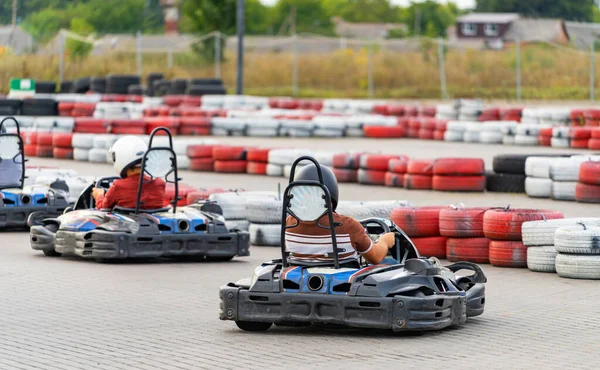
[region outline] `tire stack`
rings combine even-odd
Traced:
[[[556,272],[556,258],[557,252],[554,245],[555,241],[555,232],[560,228],[568,226],[571,227],[579,224],[591,227],[596,227],[600,226],[600,218],[568,218],[561,219],[534,221],[523,223],[522,228],[523,243],[527,248],[527,265],[530,270],[536,272]]]
[[[54,99],[32,98],[24,99],[20,110],[20,114],[28,116],[58,116],[58,103]]]
[[[552,146],[552,140],[553,128],[551,127],[540,128],[538,139],[538,142],[540,146],[544,146],[548,147]]]
[[[461,121],[478,121],[483,109],[483,101],[476,99],[459,99],[456,103],[459,112],[458,119]]]
[[[246,172],[249,174],[266,175],[267,173],[268,161],[270,149],[258,148],[250,148],[247,152],[247,165]]]
[[[53,132],[37,132],[37,143],[35,151],[35,156],[43,158],[53,158]]]
[[[447,104],[443,104],[441,105],[437,105],[436,108],[436,113],[435,118],[443,120],[456,120],[458,119],[458,115],[459,113],[457,108],[455,105]]]
[[[213,148],[214,170],[215,172],[226,173],[246,173],[247,165],[248,164],[246,155],[247,151],[247,147],[225,146],[218,146]]]
[[[466,208],[463,206],[453,206],[449,208],[445,208],[440,211],[439,222],[440,235],[448,238],[446,244],[446,255],[448,260],[452,262],[464,261],[478,263],[489,263],[489,244],[490,240],[484,236],[483,225],[484,214],[490,208]]]
[[[525,163],[526,157],[518,155],[502,155],[494,157],[493,162],[493,172],[486,175],[486,190],[489,192],[514,193],[525,193],[525,183],[526,179],[525,172]]]
[[[85,133],[74,133],[72,137],[73,155],[73,159],[77,161],[89,161],[89,153],[93,146],[93,141],[94,135]]]
[[[426,257],[436,257],[442,259],[446,259],[446,244],[447,238],[440,235],[440,212],[443,207],[423,207],[419,208],[396,208],[391,213],[391,220],[410,237],[417,248],[420,254]]]
[[[554,127],[552,130],[551,146],[555,148],[570,148],[570,143],[569,132],[570,128],[568,127]]]
[[[531,124],[522,124],[517,126],[516,130],[516,134],[514,138],[514,144],[521,146],[534,146],[538,145],[538,137],[540,133],[541,125]]]
[[[52,141],[53,148],[53,157],[57,159],[73,159],[73,152],[72,141],[73,133],[53,133],[53,143]]]
[[[401,159],[393,159],[389,160],[388,166],[388,170],[385,175],[385,185],[389,187],[404,187],[405,176],[407,171],[408,164],[408,160],[403,158]]]
[[[0,99],[0,116],[13,116],[20,115],[21,111],[22,101],[18,99]]]
[[[210,195],[215,194],[221,193],[230,192],[220,188],[204,188],[200,189],[197,189],[187,194],[187,202],[189,205],[197,203],[200,201],[205,201],[209,199]]]
[[[550,164],[549,174],[552,181],[552,199],[559,200],[575,201],[576,197],[576,189],[579,176],[579,169],[581,164],[585,161],[584,157],[575,156],[568,158],[553,158]]]
[[[408,189],[423,190],[432,190],[433,174],[434,160],[422,159],[409,159],[407,166],[407,172],[404,177],[404,188]]]
[[[577,149],[588,149],[589,145],[589,141],[591,140],[591,128],[583,127],[572,127],[569,131],[570,147]]]
[[[246,202],[246,216],[249,223],[250,243],[254,246],[280,246],[282,214],[282,201],[278,199],[262,198],[249,198]]]
[[[470,143],[480,143],[481,133],[483,129],[483,124],[479,122],[466,122],[466,129],[464,133],[463,134],[463,139],[462,141]]]
[[[119,135],[106,134],[102,135],[93,135],[93,148],[89,152],[89,162],[98,163],[110,163],[108,156],[108,151],[113,144],[119,139]]]
[[[600,280],[600,248],[598,248],[598,242],[600,239],[600,227],[596,226],[589,226],[584,223],[578,223],[577,225],[563,227],[556,230],[554,243],[557,252],[556,261],[556,271],[559,276],[566,278]]]
[[[395,155],[369,154],[365,154],[360,157],[360,168],[358,171],[358,183],[369,185],[385,185],[386,175],[390,160],[396,159],[400,159],[400,157]]]
[[[502,121],[489,121],[483,123],[483,128],[480,134],[479,142],[487,144],[502,144],[504,140],[505,132],[509,132],[514,129],[516,129],[517,124],[516,122]]]
[[[449,121],[446,126],[446,130],[444,134],[444,140],[451,142],[461,142],[464,140],[464,136],[467,128],[466,122],[453,121]]]
[[[575,200],[579,202],[592,203],[600,203],[600,161],[586,161],[581,163],[579,171],[579,181],[576,186]]]
[[[106,89],[105,93],[110,94],[128,94],[128,90],[129,86],[134,85],[141,85],[140,77],[136,75],[109,75],[106,79]]]
[[[91,91],[98,93],[103,94],[107,92],[107,78],[103,77],[92,77],[91,79],[87,79],[87,87],[86,92],[88,88]],[[75,82],[76,89],[79,83],[79,88],[83,88],[83,82],[82,82],[78,82],[82,80],[79,80]],[[79,90],[74,92],[79,93]]]
[[[351,154],[349,153],[347,154],[338,154],[334,155],[333,160],[333,167],[332,169],[339,183],[354,183],[358,182],[358,170],[360,166],[361,153],[355,153]]]
[[[489,261],[493,266],[502,267],[514,267],[523,268],[527,267],[527,250],[522,241],[522,223],[532,221],[556,219],[563,219],[562,213],[557,211],[534,210],[528,209],[493,209],[488,211],[484,214],[483,225],[484,236],[491,240],[489,246]]]
[[[214,172],[214,167],[213,150],[219,145],[209,145],[201,144],[199,145],[189,145],[187,149],[187,155],[190,160],[190,170],[195,171],[210,172]]]
[[[550,176],[550,164],[557,158],[549,157],[543,157],[531,156],[526,158],[525,165],[525,173],[527,177],[525,183],[525,189],[528,196],[534,198],[550,198],[552,195],[552,188],[553,182]]]
[[[278,199],[277,194],[273,192],[231,192],[227,193],[218,193],[209,195],[209,200],[217,203],[221,208],[223,212],[223,217],[225,218],[227,227],[231,230],[235,229],[248,231],[249,227],[249,222],[247,219],[246,206],[246,202],[254,200],[257,202],[267,202]]]
[[[433,165],[433,171],[432,186],[433,190],[440,191],[471,192],[483,192],[486,186],[485,167],[484,159],[474,158],[442,158],[436,160]]]
[[[437,120],[435,128],[433,135],[434,140],[445,140],[445,135],[447,128],[448,121],[444,120]]]

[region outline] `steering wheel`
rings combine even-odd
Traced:
[[[370,238],[374,241],[378,239],[380,235],[391,232],[395,233],[395,246],[388,251],[398,263],[403,264],[407,259],[418,258],[420,257],[418,250],[406,233],[395,225],[392,221],[381,218],[370,218],[361,221],[361,225],[365,228]]]
[[[91,209],[95,208],[95,200],[93,196],[93,188],[100,188],[106,190],[110,188],[112,184],[115,180],[120,179],[120,177],[105,177],[97,180],[95,184],[90,184],[80,195],[78,199],[73,208],[75,210],[87,209]]]

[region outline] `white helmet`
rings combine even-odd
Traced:
[[[126,171],[137,164],[141,163],[143,155],[148,150],[146,143],[141,138],[134,136],[125,136],[116,141],[109,150],[109,158],[113,161],[113,166],[119,175],[119,176],[124,177],[126,176]]]

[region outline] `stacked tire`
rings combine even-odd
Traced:
[[[354,183],[358,182],[358,172],[360,165],[361,153],[341,153],[334,155],[333,160],[333,171],[339,183]]]
[[[525,189],[528,196],[534,198],[550,198],[552,195],[552,179],[550,179],[550,167],[555,159],[554,157],[545,157],[529,156],[525,162],[525,173],[527,177],[525,184]]]
[[[389,187],[404,187],[405,176],[406,176],[408,165],[408,160],[403,158],[401,159],[393,159],[389,160],[387,173],[385,175],[385,185]]]
[[[484,214],[483,225],[484,236],[490,239],[489,250],[489,261],[493,266],[502,267],[514,267],[523,268],[527,267],[527,250],[522,241],[522,225],[524,222],[541,220],[562,219],[563,217],[562,213],[557,211],[534,210],[528,209],[493,209],[488,211]]]
[[[247,150],[247,165],[246,172],[249,174],[266,175],[268,167],[268,161],[270,149],[260,148],[252,148]]]
[[[407,172],[404,176],[404,188],[408,189],[425,190],[432,190],[434,160],[424,159],[412,159],[408,161],[407,168]]]
[[[577,184],[579,177],[579,169],[581,164],[585,161],[585,157],[576,156],[568,158],[554,158],[551,163],[549,173],[552,180],[552,199],[559,200],[575,201]]]
[[[444,207],[424,207],[420,208],[398,208],[393,210],[391,214],[391,220],[411,238],[421,255],[428,257],[434,257],[443,259],[446,258],[446,244],[447,238],[440,235],[440,212]]]
[[[578,202],[593,203],[600,203],[600,161],[586,161],[580,164],[578,180],[580,181],[576,185],[575,198]]]
[[[591,130],[591,134],[590,135],[591,137],[588,144],[588,148],[591,150],[600,150],[600,130],[599,128],[595,128]]]
[[[223,212],[223,217],[225,218],[227,227],[231,230],[243,230],[248,231],[249,227],[249,222],[247,218],[246,207],[247,201],[268,202],[278,199],[277,194],[270,192],[231,192],[227,193],[217,193],[209,196],[209,200],[217,203],[221,208]]]
[[[557,229],[555,235],[555,248],[558,253],[556,257],[556,271],[559,276],[566,278],[600,280],[600,250],[599,246],[600,234],[600,226],[594,226],[591,227],[582,222],[572,226],[568,226]]]
[[[74,150],[72,145],[72,141],[73,133],[53,133],[53,143],[52,141],[53,148],[53,157],[57,159],[73,159],[73,154]]]
[[[452,262],[465,261],[477,263],[489,263],[489,239],[485,237],[483,229],[483,221],[485,213],[489,208],[467,208],[460,206],[452,206],[452,207],[441,209],[439,217],[439,227],[440,235],[448,238],[446,244],[446,255],[448,260]]]
[[[433,190],[440,191],[471,192],[483,192],[486,186],[485,165],[483,159],[475,158],[442,158],[436,160],[433,165],[433,171],[432,186]]]
[[[512,193],[525,193],[525,183],[526,179],[525,172],[525,161],[528,156],[516,155],[502,155],[494,157],[493,162],[493,172],[487,174],[486,189],[489,192]]]
[[[262,198],[251,198],[246,200],[246,216],[249,223],[250,243],[254,246],[280,246],[281,239],[282,205],[282,201],[278,199]]]
[[[373,185],[385,185],[386,181],[386,173],[388,169],[390,160],[399,159],[401,157],[394,155],[372,154],[365,154],[360,157],[360,168],[358,171],[358,181],[360,184]]]

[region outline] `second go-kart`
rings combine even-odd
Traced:
[[[72,210],[56,218],[45,219],[38,225],[32,225],[30,235],[31,245],[34,250],[40,250],[49,256],[74,255],[99,261],[132,258],[181,257],[200,257],[215,260],[229,260],[236,256],[249,256],[249,237],[247,232],[227,229],[220,207],[213,202],[204,202],[184,207],[177,207],[178,195],[178,179],[176,156],[172,146],[172,139],[168,130],[164,128],[158,128],[151,134],[149,148],[142,158],[141,165],[140,184],[137,195],[137,206],[131,209],[118,207],[102,210],[94,209],[95,204],[91,186],[83,192]],[[144,175],[174,183],[175,195],[171,206],[159,209],[141,209],[142,181]],[[169,147],[153,147],[152,142],[155,134],[160,131],[166,132],[169,137]],[[116,177],[99,179],[94,187],[108,189]]]
[[[23,142],[18,122],[14,117],[6,117],[0,123],[0,229],[15,229],[27,227],[27,221],[31,214],[35,213],[40,217],[57,217],[69,206],[67,189],[65,184],[54,186],[46,186],[38,185],[24,186],[26,173]],[[16,133],[7,133],[4,126],[6,121],[13,121],[16,126]]]
[[[362,260],[340,263],[338,243],[334,227],[317,225],[330,230],[333,249],[325,257],[333,256],[333,262],[305,262],[294,258],[286,246],[285,234],[287,217],[291,215],[296,221],[314,222],[328,216],[329,225],[334,225],[330,194],[323,182],[323,177],[317,161],[310,157],[301,157],[294,162],[291,172],[290,181],[284,193],[281,246],[282,258],[264,263],[255,270],[253,277],[222,286],[220,290],[220,319],[235,321],[238,327],[247,331],[265,331],[274,324],[280,326],[307,326],[313,324],[335,324],[349,327],[391,330],[395,332],[437,330],[466,323],[468,317],[479,316],[484,312],[486,275],[477,264],[461,262],[443,268],[437,260],[421,257],[409,237],[389,220],[379,219],[368,219],[361,222],[370,235],[394,231],[396,238],[395,247],[390,250],[395,262],[368,266]],[[311,160],[318,169],[320,181],[294,181],[295,168],[301,160]],[[466,270],[470,273],[462,276],[456,272]]]

